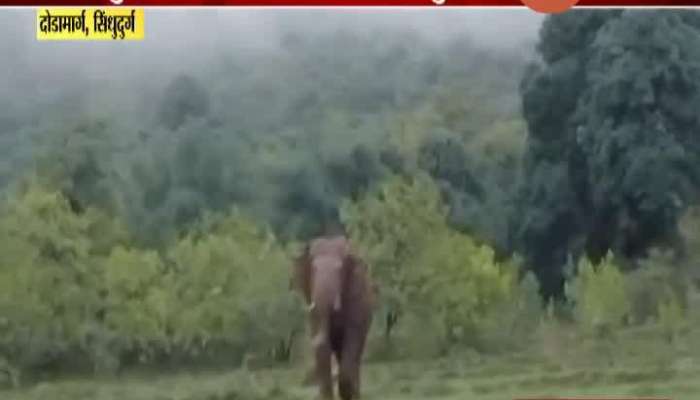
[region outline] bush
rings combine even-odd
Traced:
[[[434,238],[419,259],[421,273],[411,281],[411,287],[416,293],[411,299],[418,304],[426,305],[429,313],[438,313],[447,344],[463,344],[478,345],[485,322],[500,307],[510,301],[513,294],[515,271],[495,261],[493,250],[486,245],[478,245],[465,235],[447,231],[442,237]]]
[[[496,262],[494,252],[489,246],[477,244],[472,238],[449,228],[438,190],[430,179],[421,176],[411,179],[393,178],[378,190],[365,196],[355,203],[345,203],[342,215],[353,241],[370,265],[372,274],[381,286],[381,301],[385,319],[385,333],[388,337],[399,314],[407,318],[418,318],[426,323],[431,320],[444,349],[458,343],[476,345],[480,337],[480,330],[486,318],[500,306],[514,298],[515,268]]]
[[[658,320],[664,335],[669,342],[673,342],[683,327],[685,322],[685,318],[684,311],[676,295],[672,290],[668,289],[666,292],[666,299],[658,304]]]
[[[529,271],[520,282],[514,281],[507,298],[496,305],[479,323],[479,349],[483,351],[507,352],[526,348],[531,345],[536,333],[542,322],[544,317],[543,303],[539,291],[539,285],[533,273]]]
[[[103,279],[101,263],[111,247],[125,240],[124,230],[119,224],[100,212],[90,209],[78,214],[74,213],[68,201],[59,193],[46,191],[29,182],[7,201],[0,212],[0,314],[4,317],[0,329],[0,356],[4,356],[10,363],[22,369],[43,368],[65,357],[77,363],[85,353],[82,349],[82,335],[86,326],[97,320],[104,306],[101,288]]]
[[[169,291],[172,303],[172,339],[173,344],[195,354],[203,351],[221,356],[222,349],[226,349],[227,357],[240,361],[247,351],[271,352],[283,343],[288,346],[294,334],[303,328],[302,307],[288,287],[288,254],[273,236],[235,210],[227,216],[206,216],[204,224],[208,227],[178,241],[169,251],[167,257],[170,267]]]
[[[700,207],[691,207],[686,212],[679,222],[679,228],[685,251],[683,262],[681,263],[684,274],[690,282],[694,285],[695,289],[700,289]]]
[[[629,314],[631,306],[627,293],[625,278],[619,268],[615,263],[612,252],[608,254],[598,265],[593,265],[589,259],[583,257],[579,262],[577,270],[578,274],[571,284],[566,286],[567,296],[575,302],[575,311],[576,317],[584,330],[599,336],[606,336],[614,333],[616,329],[622,325],[625,319]]]
[[[224,215],[208,216],[197,229],[170,246],[164,254],[128,246],[119,223],[91,208],[76,214],[62,194],[46,191],[35,185],[28,185],[6,203],[0,213],[0,357],[11,367],[26,371],[45,371],[57,365],[63,371],[90,368],[96,372],[115,373],[124,363],[161,361],[187,356],[191,361],[237,363],[247,351],[258,351],[271,358],[286,359],[295,334],[303,328],[302,307],[288,287],[288,253],[272,235],[236,211]]]
[[[159,255],[154,252],[127,248],[119,246],[114,249],[108,257],[104,259],[100,266],[103,283],[98,287],[103,296],[104,308],[96,326],[91,327],[89,339],[86,344],[90,346],[90,353],[94,353],[95,368],[103,370],[106,365],[111,370],[118,366],[121,356],[128,351],[137,352],[143,359],[149,356],[155,343],[165,343],[169,309],[167,288],[162,285],[168,281],[163,263]]]
[[[670,295],[679,302],[679,306],[685,307],[687,301],[686,296],[688,288],[686,277],[682,274],[675,261],[672,254],[655,251],[651,251],[650,256],[640,262],[640,267],[625,275],[627,291],[630,302],[630,322],[637,324],[642,324],[656,320],[659,316],[659,308],[662,303],[669,301]]]

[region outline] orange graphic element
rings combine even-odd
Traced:
[[[560,13],[568,10],[578,3],[578,0],[521,0],[524,5],[537,12],[551,14]]]

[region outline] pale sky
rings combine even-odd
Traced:
[[[277,48],[279,35],[284,32],[323,33],[337,28],[367,32],[407,28],[423,33],[426,38],[440,40],[458,34],[467,34],[487,48],[505,48],[522,46],[523,42],[532,42],[536,37],[543,17],[527,9],[443,9],[431,7],[427,9],[407,8],[344,8],[340,9],[326,8],[275,9],[249,8],[145,9],[145,39],[140,42],[130,41],[118,42],[40,42],[36,40],[35,9],[0,9],[0,86],[8,90],[24,87],[30,82],[31,86],[49,89],[53,86],[79,78],[88,78],[96,81],[122,79],[130,81],[159,78],[164,70],[182,70],[211,63],[214,58],[224,52],[243,53]]]

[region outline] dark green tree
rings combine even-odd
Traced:
[[[538,48],[542,61],[531,67],[522,84],[523,109],[529,130],[524,183],[518,199],[520,210],[512,231],[513,245],[524,253],[542,281],[544,291],[550,294],[560,292],[563,281],[563,266],[568,256],[586,253],[596,262],[610,250],[628,259],[643,256],[651,244],[677,244],[677,221],[698,183],[700,147],[694,139],[700,122],[695,112],[700,102],[700,33],[697,14],[689,12],[611,10],[603,12],[580,11],[548,17],[542,26]]]

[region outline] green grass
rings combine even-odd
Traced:
[[[546,362],[502,356],[490,358],[471,364],[448,361],[379,363],[366,365],[363,371],[363,400],[386,399],[503,400],[521,396],[666,396],[676,400],[700,399],[700,363],[683,360],[664,366],[621,365],[581,369],[564,367],[554,368]],[[313,388],[301,386],[302,374],[301,367],[253,371],[235,370],[217,373],[182,373],[157,376],[127,376],[120,379],[81,379],[39,384],[29,388],[0,392],[0,399],[11,400],[157,400],[313,399],[315,394]]]
[[[366,364],[363,369],[363,400],[414,400],[425,399],[462,400],[506,400],[518,397],[546,396],[663,397],[679,400],[700,400],[700,329],[694,329],[672,344],[662,339],[656,328],[629,329],[619,333],[614,341],[583,339],[553,325],[528,347],[528,351],[498,355],[479,355],[473,352],[454,353],[451,357],[430,361],[377,362]],[[118,379],[89,377],[45,382],[19,389],[0,390],[1,400],[260,400],[269,399],[290,400],[315,399],[315,388],[301,385],[307,369],[300,367],[249,370],[236,369],[220,372],[144,372],[127,374]]]

